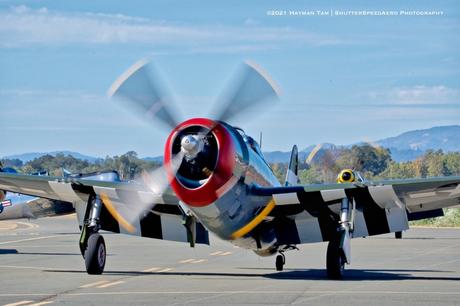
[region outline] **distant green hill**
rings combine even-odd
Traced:
[[[100,158],[82,154],[77,152],[62,150],[64,151],[42,152],[35,152],[19,154],[2,157],[5,159],[18,159],[24,162],[25,163],[27,162],[43,156],[46,155],[56,156],[57,154],[70,155],[77,159],[86,160],[90,162],[93,162]]]
[[[384,139],[377,141],[378,144],[391,150],[393,159],[397,161],[407,161],[412,160],[422,155],[425,151],[430,149],[435,150],[441,149],[445,152],[460,152],[460,125],[454,125],[452,126],[447,126],[435,127],[428,129],[417,130],[406,132],[397,136]]]
[[[386,138],[376,142],[380,145],[389,148],[397,148],[400,150],[416,150],[425,151],[429,149],[441,149],[446,152],[453,151],[460,151],[460,125],[453,125],[451,126],[446,126],[434,127],[427,129],[417,130],[406,132],[394,137]]]
[[[393,160],[398,162],[415,160],[416,158],[421,156],[428,150],[437,150],[441,149],[445,152],[460,152],[460,125],[453,125],[451,126],[443,126],[426,129],[410,131],[401,134],[397,136],[379,140],[375,142],[381,146],[390,149]],[[290,151],[274,151],[272,152],[263,152],[266,158],[270,163],[287,162],[290,156]],[[304,160],[316,145],[311,145],[299,152],[299,159]],[[335,148],[335,145],[327,143],[322,147],[325,149]],[[352,145],[347,145],[346,148]]]

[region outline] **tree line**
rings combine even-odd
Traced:
[[[351,148],[336,148],[319,151],[309,164],[299,160],[299,178],[302,184],[335,182],[337,174],[343,169],[349,168],[358,171],[367,179],[372,180],[443,176],[460,175],[460,152],[427,151],[424,155],[412,161],[398,162],[392,160],[391,153],[389,149],[364,144],[352,146]],[[32,173],[42,171],[48,171],[51,176],[63,176],[62,168],[74,173],[88,173],[109,170],[117,170],[122,179],[129,180],[134,179],[144,170],[148,171],[160,167],[162,162],[140,159],[135,151],[130,151],[122,155],[98,159],[93,162],[76,158],[70,155],[59,154],[55,156],[45,155],[25,163],[18,159],[5,159],[1,160],[4,167],[11,167],[23,173]],[[288,165],[287,163],[272,163],[271,167],[278,178],[283,183]]]
[[[367,180],[374,180],[433,177],[440,176],[460,175],[460,152],[427,151],[424,155],[412,161],[398,162],[392,160],[390,150],[369,145],[356,145],[350,148],[336,148],[319,151],[309,164],[304,160],[299,161],[299,179],[302,184],[325,183],[335,182],[337,174],[344,169],[350,168],[360,172]],[[161,166],[161,162],[140,159],[135,151],[130,151],[122,155],[98,159],[93,162],[78,159],[70,155],[59,154],[55,156],[45,155],[25,163],[18,159],[6,159],[0,160],[0,167],[11,167],[23,173],[32,173],[45,171],[54,176],[63,176],[63,168],[73,173],[89,173],[107,170],[116,170],[124,180],[132,180],[139,176],[143,170],[149,171]],[[458,226],[460,222],[460,209],[447,209],[445,217],[416,221],[415,224],[442,226]],[[280,182],[284,182],[288,162],[284,163],[274,163],[270,164]]]
[[[350,148],[335,148],[331,150],[325,150],[319,153],[317,158],[315,158],[308,164],[304,161],[300,161],[299,166],[299,179],[302,184],[327,183],[335,182],[337,176],[340,171],[344,169],[353,169],[360,172],[365,179],[372,180],[399,179],[408,178],[418,178],[460,175],[460,152],[450,152],[446,153],[441,150],[428,150],[421,156],[413,161],[397,162],[391,159],[391,150],[366,144],[364,145],[355,145]],[[280,182],[284,180],[285,175],[288,163],[278,163],[271,165]]]
[[[49,175],[56,176],[63,176],[63,169],[75,174],[84,173],[82,174],[110,170],[115,170],[119,173],[121,178],[125,180],[131,180],[138,176],[144,170],[148,171],[159,167],[161,163],[155,161],[145,160],[138,157],[137,152],[131,151],[119,156],[107,156],[104,158],[98,159],[93,162],[85,160],[78,159],[70,155],[58,154],[56,156],[46,155],[39,157],[25,163],[18,159],[2,159],[1,162],[4,167],[11,167],[23,173],[34,173],[44,171],[48,171]]]

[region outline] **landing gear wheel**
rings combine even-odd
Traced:
[[[279,271],[283,271],[283,267],[285,263],[285,259],[284,254],[279,254],[281,255],[277,255],[276,260],[276,270]]]
[[[395,238],[398,239],[402,239],[402,232],[400,231],[396,232],[395,233]]]
[[[103,273],[106,260],[106,248],[104,240],[102,236],[98,233],[94,233],[88,238],[87,247],[84,254],[85,262],[86,269],[88,274],[101,274]]]
[[[340,241],[339,237],[329,241],[327,252],[327,264],[326,262],[327,270],[327,277],[330,279],[339,280],[343,278],[344,267],[345,261],[342,254],[342,250],[340,248]]]

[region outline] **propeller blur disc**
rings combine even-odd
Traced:
[[[167,189],[171,181],[176,175],[184,160],[189,161],[197,157],[200,152],[205,149],[204,142],[205,138],[212,134],[222,121],[228,121],[246,112],[251,108],[264,105],[261,110],[267,109],[263,103],[278,100],[280,91],[275,83],[263,69],[254,63],[245,62],[240,69],[239,73],[230,85],[224,95],[217,101],[214,124],[209,128],[198,130],[193,138],[184,138],[179,152],[166,164],[159,168],[148,173],[144,173],[137,180],[141,182],[147,187],[149,196],[135,205],[127,205],[130,203],[119,203],[110,199],[109,197],[105,197],[105,201],[111,209],[111,213],[123,227],[131,231],[133,230],[132,224],[147,211],[151,209],[155,202]],[[116,80],[108,91],[108,96],[120,98],[130,103],[131,108],[136,109],[141,116],[146,117],[153,123],[159,121],[173,130],[179,123],[175,120],[175,113],[171,109],[172,104],[168,99],[170,97],[157,74],[145,60],[141,60],[133,65]],[[219,172],[205,175],[218,177]]]

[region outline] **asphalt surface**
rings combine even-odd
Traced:
[[[198,246],[194,250],[183,244],[107,233],[104,234],[108,250],[106,272],[101,276],[87,275],[78,246],[79,233],[75,218],[70,216],[34,220],[0,221],[0,305],[180,305],[184,304],[201,305],[286,305],[290,304],[347,305],[460,305],[460,229],[412,229],[404,233],[402,240],[395,240],[392,235],[352,240],[353,263],[347,267],[347,279],[340,281],[329,281],[325,275],[325,263],[326,243],[299,246],[300,250],[287,253],[285,271],[277,273],[274,269],[274,257],[261,258],[252,253],[216,239],[211,240],[212,246]]]

